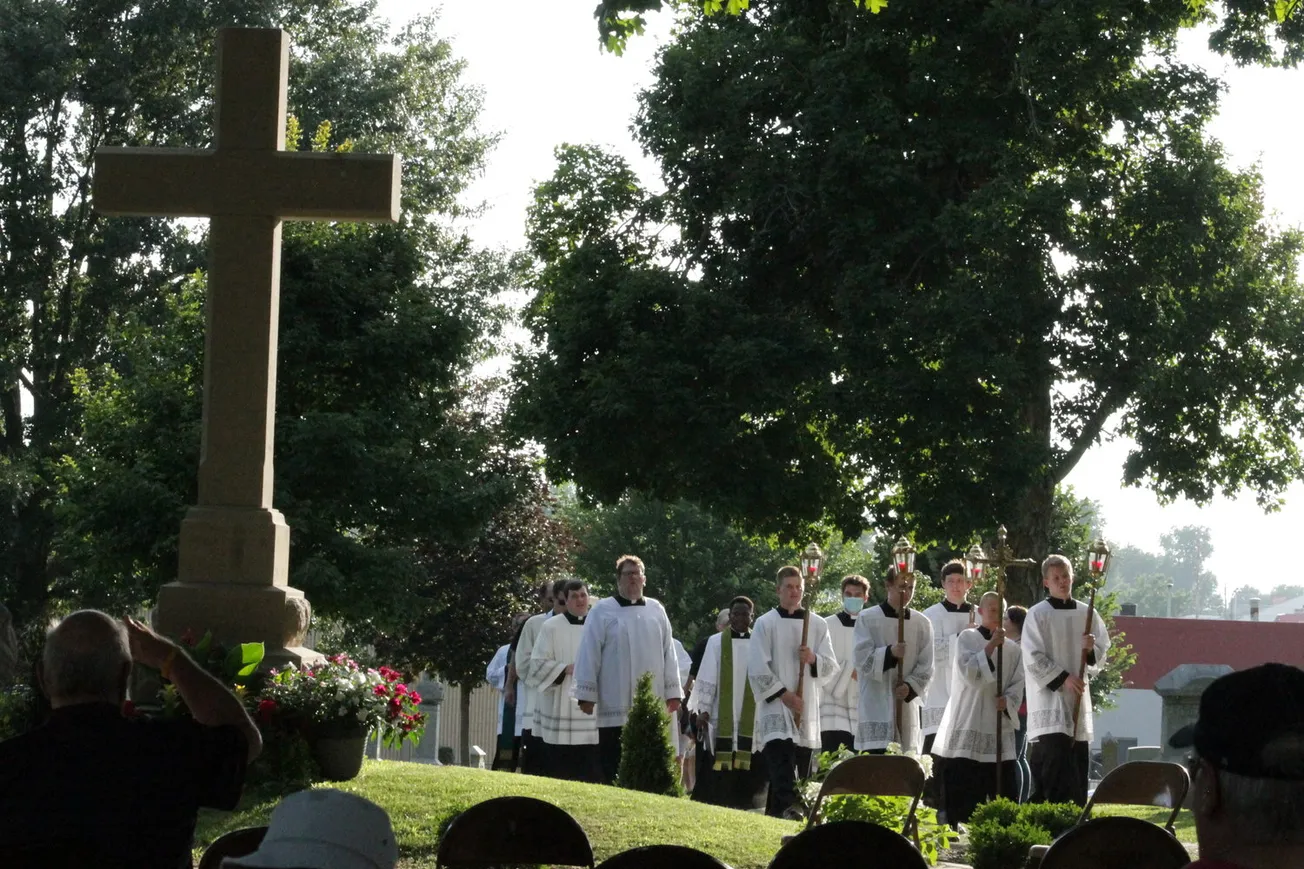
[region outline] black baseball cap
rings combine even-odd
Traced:
[[[1304,781],[1304,669],[1279,663],[1270,663],[1227,674],[1212,682],[1201,696],[1197,721],[1178,730],[1169,740],[1169,745],[1176,748],[1192,747],[1199,756],[1224,771],[1246,777]]]

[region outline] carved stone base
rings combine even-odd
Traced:
[[[288,580],[289,527],[278,510],[255,507],[229,507],[195,506],[188,509],[180,529],[178,579],[184,583],[206,583],[287,586]]]
[[[155,619],[158,631],[174,639],[189,631],[197,638],[211,630],[216,641],[226,645],[242,642],[263,642],[265,646],[265,667],[318,661],[322,655],[301,646],[308,628],[312,609],[302,591],[286,586],[255,586],[224,583],[179,582],[168,583],[160,591]]]

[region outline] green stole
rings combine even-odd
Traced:
[[[738,749],[734,751],[733,742],[734,731],[733,710],[734,669],[733,664],[732,631],[727,628],[721,637],[720,673],[719,678],[717,732],[714,767],[717,771],[732,770],[749,770],[751,761],[752,732],[755,715],[755,704],[749,678],[744,680],[744,692],[739,724]]]

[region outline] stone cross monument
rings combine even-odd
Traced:
[[[94,206],[102,214],[210,218],[202,433],[198,504],[188,510],[181,527],[178,581],[165,585],[159,594],[157,628],[172,636],[211,629],[217,641],[264,641],[270,661],[282,662],[311,656],[301,645],[311,611],[302,592],[288,586],[289,529],[282,515],[271,506],[282,220],[397,221],[399,212],[400,164],[397,155],[284,152],[289,41],[284,31],[273,29],[223,29],[219,35],[214,149],[100,148],[95,155]]]

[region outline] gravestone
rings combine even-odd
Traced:
[[[1164,760],[1182,762],[1186,750],[1169,748],[1169,740],[1176,731],[1189,724],[1194,723],[1198,716],[1199,700],[1206,687],[1219,677],[1233,671],[1232,666],[1217,664],[1184,664],[1178,666],[1156,681],[1153,690],[1162,697],[1161,748]]]
[[[225,29],[219,32],[214,149],[100,148],[95,154],[94,206],[101,214],[210,218],[202,429],[198,503],[189,509],[181,525],[178,579],[159,591],[157,629],[172,636],[211,630],[218,642],[263,641],[270,664],[316,657],[302,646],[311,611],[302,592],[288,586],[289,526],[271,503],[282,220],[397,221],[400,168],[398,156],[284,151],[289,38],[279,29]]]
[[[1107,775],[1119,765],[1129,760],[1128,753],[1131,748],[1137,745],[1138,739],[1134,737],[1115,737],[1110,733],[1106,733],[1101,742],[1101,760],[1102,776]]]

